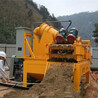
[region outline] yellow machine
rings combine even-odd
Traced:
[[[40,27],[35,28],[33,32],[33,36],[32,34],[28,32],[24,32],[24,36],[23,48],[24,46],[23,52],[23,56],[17,56],[17,58],[22,58],[24,59],[23,66],[23,81],[24,83],[27,82],[27,74],[28,74],[33,77],[41,81],[44,77],[46,73],[50,66],[52,66],[53,63],[60,63],[64,62],[65,63],[74,62],[72,66],[73,66],[73,70],[74,74],[73,73],[74,88],[76,91],[80,91],[80,87],[79,87],[81,79],[81,76],[86,75],[86,82],[89,82],[90,78],[90,61],[91,57],[90,50],[90,41],[88,40],[81,40],[81,37],[78,37],[78,38],[74,40],[74,42],[69,43],[67,39],[66,39],[64,43],[57,43],[57,40],[56,40],[59,33],[60,32],[53,28],[55,27],[53,27],[48,25],[49,24],[43,23],[39,26]],[[28,50],[30,54],[28,56],[26,53],[27,49]],[[30,42],[28,42],[28,37],[30,37]],[[28,84],[23,84],[24,87],[28,86],[26,85]]]

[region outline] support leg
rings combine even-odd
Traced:
[[[74,78],[74,88],[76,91],[80,91],[80,77],[76,78]]]
[[[23,82],[26,83],[27,83],[27,72],[25,71],[23,71]],[[27,87],[27,84],[23,84],[23,87]]]
[[[86,75],[86,82],[88,82],[89,84],[90,78],[90,72],[87,72]]]
[[[74,89],[79,92],[80,90],[80,76],[79,67],[78,65],[76,69],[75,67],[74,74]],[[77,71],[77,69],[78,69],[78,70]]]

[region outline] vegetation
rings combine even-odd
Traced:
[[[95,30],[93,32],[93,37],[95,37],[95,42],[98,43],[98,23],[96,23],[95,26]]]
[[[58,21],[54,15],[53,13],[52,16],[50,14],[46,7],[42,5],[41,7],[40,5],[39,12],[43,17],[43,21],[48,21],[46,20],[53,21]],[[60,29],[62,27],[61,24],[62,23],[52,23],[52,24],[55,28]]]
[[[43,7],[45,6],[40,6],[40,7],[39,9],[36,3],[35,3],[31,0],[0,0],[0,43],[13,44],[15,44],[15,39],[16,41],[15,37],[16,39],[15,27],[20,27],[20,26],[32,28],[33,26],[33,22],[42,22],[48,20],[58,20],[54,17],[56,16],[51,16],[47,9],[48,8]],[[54,25],[53,23],[53,25],[57,28],[59,26],[60,28],[61,24]]]

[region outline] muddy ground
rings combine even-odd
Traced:
[[[56,66],[49,69],[46,74],[42,82],[33,86],[33,87],[28,90],[21,90],[13,91],[5,95],[4,94],[4,98],[98,98],[98,84],[91,78],[90,86],[89,86],[87,90],[81,89],[83,90],[79,93],[80,92],[75,92],[73,88],[72,76],[73,74],[73,67],[71,66],[66,66],[66,68],[63,64],[62,66]]]
[[[3,98],[5,94],[10,93],[11,91],[16,91],[14,89],[8,89],[8,87],[0,86],[0,98]],[[7,89],[8,89],[8,90]]]
[[[91,74],[90,80],[90,84],[87,89],[86,92],[85,98],[98,98],[98,70],[97,72],[93,72],[93,78]]]
[[[26,91],[22,91],[12,92],[4,96],[4,98],[18,98],[16,97],[21,98],[82,98],[82,95],[79,94],[81,93],[77,93],[73,90],[73,86],[72,79],[71,80],[73,73],[73,67],[71,66],[66,66],[66,67],[62,65],[63,66],[56,66],[52,68],[49,69],[46,74],[43,80],[40,84],[34,85],[30,90]]]

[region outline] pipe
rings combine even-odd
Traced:
[[[71,26],[72,22],[71,20],[65,20],[63,21],[45,21],[46,24],[47,23],[56,23],[60,22],[58,23],[65,22],[69,22],[69,24],[67,28],[66,27],[67,32],[70,26]],[[45,23],[43,22],[34,22],[34,26],[36,24],[40,24]]]

